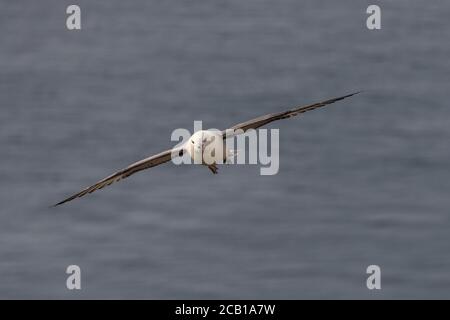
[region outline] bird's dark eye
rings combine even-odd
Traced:
[[[194,141],[191,141],[192,144],[194,144]]]

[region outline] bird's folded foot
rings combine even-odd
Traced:
[[[210,169],[213,174],[218,174],[218,168],[216,164],[211,164],[213,165],[208,165],[209,170]]]

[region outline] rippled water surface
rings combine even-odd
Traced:
[[[367,1],[236,1],[77,1],[82,10],[82,31],[69,32],[65,27],[67,1],[1,1],[0,17],[0,258],[0,298],[406,298],[431,297],[450,298],[449,96],[450,36],[447,1],[382,1],[382,30],[370,32],[365,26]],[[365,93],[335,105],[268,126],[280,129],[280,172],[274,176],[260,176],[258,166],[226,166],[215,177],[204,167],[167,164],[139,174],[92,195],[51,210],[48,206],[126,165],[171,146],[170,135],[174,128],[193,129],[193,120],[203,120],[205,126],[222,129],[255,116],[363,89]],[[65,268],[72,263],[82,268],[82,291],[70,293],[65,286]],[[372,263],[382,267],[382,291],[372,292],[365,287],[366,267]]]

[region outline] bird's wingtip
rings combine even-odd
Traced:
[[[66,199],[50,206],[48,207],[51,208],[55,208],[71,200],[73,200],[69,198],[67,199]]]

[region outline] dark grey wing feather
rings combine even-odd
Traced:
[[[101,189],[112,184],[130,176],[135,173],[144,170],[161,164],[170,161],[172,158],[172,154],[175,156],[181,156],[183,152],[183,148],[179,148],[175,149],[170,149],[137,162],[132,164],[126,168],[115,173],[99,181],[93,185],[66,199],[54,205],[57,206],[65,203],[93,192]]]
[[[283,112],[267,114],[242,123],[240,123],[222,132],[224,138],[236,135],[232,133],[236,130],[243,130],[244,132],[250,129],[256,129],[271,122],[282,119],[284,119],[299,115],[299,114],[319,108],[358,94],[360,92],[356,92],[347,95],[331,99],[313,104],[310,105],[297,107]]]

